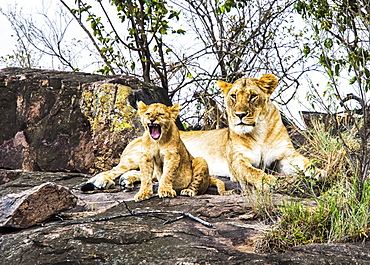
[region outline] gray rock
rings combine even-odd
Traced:
[[[246,200],[241,195],[219,196],[212,187],[204,195],[193,197],[180,196],[170,199],[161,199],[157,197],[138,203],[134,202],[133,198],[138,189],[137,185],[131,193],[112,189],[107,192],[82,193],[79,188],[89,175],[70,173],[42,173],[4,171],[0,172],[4,182],[0,187],[0,193],[28,189],[32,184],[32,179],[37,184],[51,179],[69,188],[78,199],[76,207],[59,215],[61,219],[50,220],[44,224],[21,230],[4,229],[0,230],[0,250],[3,264],[13,265],[30,264],[160,264],[255,264],[263,265],[292,264],[308,265],[319,264],[370,264],[370,246],[368,242],[363,244],[321,244],[295,247],[290,252],[274,254],[254,254],[254,246],[266,227],[250,215],[251,209]],[[170,211],[180,211],[189,213],[213,225],[216,228],[210,228],[187,217],[172,221],[181,216]],[[236,188],[235,183],[225,180],[228,189]],[[76,222],[101,218],[106,220],[81,223]],[[160,214],[144,213],[154,210],[164,212]],[[110,218],[120,214],[121,218]],[[135,216],[129,213],[135,211]]]
[[[51,182],[47,182],[28,190],[15,194],[8,194],[0,199],[0,227],[27,228],[35,225],[40,222],[43,222],[52,216],[64,210],[67,210],[74,207],[77,202],[77,197],[72,194],[67,188],[55,184]]]

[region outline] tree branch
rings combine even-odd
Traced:
[[[66,3],[62,0],[59,1],[67,8],[67,9],[75,19],[87,35],[91,41],[93,45],[96,49],[105,63],[109,68],[111,73],[115,76],[115,72],[113,68],[106,57],[100,52],[100,48],[99,47],[95,41],[93,37],[89,31],[84,25],[81,21],[72,11]]]
[[[119,218],[123,218],[131,216],[147,215],[152,214],[177,214],[181,215],[181,216],[174,219],[170,219],[164,222],[164,224],[171,223],[181,219],[185,217],[187,217],[207,227],[212,228],[217,228],[210,223],[209,223],[189,213],[181,211],[165,211],[159,210],[141,211],[137,211],[139,212],[134,211],[127,206],[126,202],[122,202],[125,204],[126,208],[129,212],[130,213],[121,214],[113,216],[110,216],[102,218],[91,219],[83,221],[69,222],[61,224],[65,226],[71,225],[98,222],[107,221]]]

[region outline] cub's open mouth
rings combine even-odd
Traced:
[[[150,135],[152,138],[152,139],[156,140],[160,138],[161,134],[161,129],[160,125],[151,123],[148,124],[148,130],[149,128]]]

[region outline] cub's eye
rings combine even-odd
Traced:
[[[253,95],[253,93],[250,97],[250,101],[256,101],[254,100],[258,99],[258,95]]]
[[[158,113],[158,116],[164,116],[166,114],[162,113]]]
[[[232,100],[236,100],[236,94],[231,94],[230,96]]]

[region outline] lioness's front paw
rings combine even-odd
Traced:
[[[277,178],[276,177],[272,175],[264,174],[264,176],[262,178],[262,183],[265,184],[270,184],[270,185],[274,184],[277,180]]]
[[[235,194],[240,194],[241,192],[241,191],[237,189],[235,189],[231,190],[219,191],[219,195],[224,196]]]
[[[188,196],[192,197],[196,195],[197,193],[196,191],[189,189],[183,189],[180,194],[184,196]]]
[[[135,202],[138,202],[149,199],[151,198],[153,194],[152,191],[141,191],[141,192],[139,191],[135,196],[134,198]]]
[[[254,183],[255,187],[259,190],[263,190],[267,191],[270,190],[271,186],[276,183],[277,179],[277,178],[272,175],[264,174],[260,183]]]
[[[176,191],[169,187],[160,187],[158,191],[158,194],[160,198],[168,197],[172,197],[170,198],[176,197]]]
[[[327,171],[321,169],[313,168],[315,169],[308,170],[305,172],[305,176],[310,178],[311,177],[318,181],[322,181],[326,180],[328,175]]]

